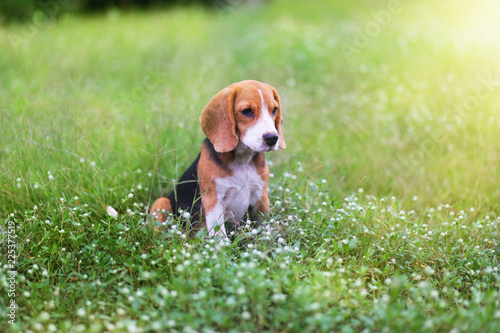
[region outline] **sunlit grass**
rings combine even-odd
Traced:
[[[356,5],[326,1],[316,6],[297,1],[275,1],[262,8],[208,12],[196,8],[144,13],[111,11],[107,14],[82,17],[68,16],[36,26],[14,24],[0,28],[0,212],[4,233],[10,220],[18,225],[17,332],[78,331],[189,331],[380,331],[385,327],[392,331],[495,332],[499,314],[498,218],[500,141],[499,94],[499,31],[492,0],[469,3],[402,2],[392,13],[384,1]],[[252,78],[276,85],[283,102],[287,150],[267,155],[271,162],[271,209],[262,230],[249,230],[245,242],[217,245],[203,235],[190,240],[178,221],[168,221],[172,226],[159,234],[143,223],[147,206],[173,183],[198,154],[203,136],[198,124],[199,111],[214,94],[232,82]],[[119,213],[116,220],[105,213],[109,205]],[[8,270],[4,265],[0,279],[4,289]],[[2,314],[10,299],[2,293]]]

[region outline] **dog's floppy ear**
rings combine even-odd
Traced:
[[[237,91],[236,87],[229,87],[224,89],[214,96],[203,109],[200,118],[202,130],[213,145],[215,150],[220,153],[229,152],[235,149],[239,142],[239,138],[236,132],[236,125],[234,115],[234,102]]]
[[[276,89],[272,87],[273,94],[275,99],[278,103],[279,106],[275,121],[275,126],[277,130],[279,138],[279,148],[282,149],[286,149],[286,144],[283,135],[282,131],[281,126],[283,123],[282,113],[280,99],[279,95]]]

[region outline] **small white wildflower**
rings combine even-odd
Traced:
[[[133,193],[129,193],[128,196],[129,200],[130,199],[134,197]]]
[[[244,311],[241,315],[241,316],[243,320],[247,320],[251,319],[251,315],[248,311]]]
[[[79,308],[77,311],[77,316],[82,317],[86,316],[87,312],[85,308]]]
[[[424,272],[428,275],[433,275],[435,272],[436,271],[429,266],[427,266],[424,268]]]
[[[53,180],[54,179],[53,175],[50,175],[48,176],[49,180]]]
[[[286,299],[286,295],[284,294],[274,294],[272,297],[273,301],[278,302],[284,302]]]
[[[109,206],[107,206],[106,210],[107,214],[113,218],[117,218],[118,217],[118,213],[113,207]]]
[[[186,211],[184,212],[183,212],[182,216],[184,217],[182,218],[189,219],[191,215],[190,216],[190,212]]]

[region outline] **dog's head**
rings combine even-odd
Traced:
[[[276,89],[267,84],[256,81],[249,80],[235,83],[219,92],[203,109],[200,118],[201,126],[203,131],[211,142],[217,152],[228,152],[234,150],[240,141],[244,145],[257,152],[278,150],[278,148],[285,149],[286,147],[281,128],[282,122],[282,113],[279,95]]]

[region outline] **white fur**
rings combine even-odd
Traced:
[[[257,121],[253,126],[249,128],[243,137],[241,137],[241,141],[248,147],[254,151],[258,152],[271,150],[276,151],[279,146],[279,140],[271,148],[266,144],[263,138],[264,134],[274,134],[278,135],[275,125],[274,121],[271,116],[269,112],[268,107],[265,103],[262,92],[259,88],[258,91],[261,97],[261,115]]]
[[[206,223],[210,236],[218,235],[222,236],[226,236],[226,231],[224,225],[224,221],[232,220],[230,221],[240,222],[247,212],[250,206],[255,207],[258,203],[262,196],[265,182],[257,172],[255,165],[251,161],[252,154],[250,157],[241,159],[239,164],[238,158],[231,166],[233,172],[233,176],[215,179],[217,191],[217,204],[206,216]],[[217,225],[221,225],[219,232],[215,233],[214,229]]]

